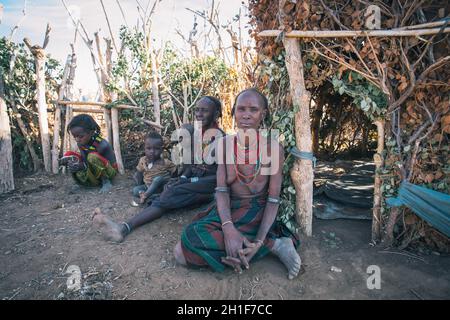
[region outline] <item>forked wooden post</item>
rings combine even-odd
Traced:
[[[46,89],[45,84],[45,72],[46,56],[45,49],[49,40],[50,28],[48,24],[47,27],[43,47],[36,45],[32,46],[29,40],[25,37],[24,42],[27,46],[34,57],[36,72],[36,96],[39,120],[39,125],[45,171],[51,172],[51,160],[50,139],[48,122],[47,106],[45,92]]]
[[[36,74],[36,84],[37,88],[36,92],[38,108],[39,118],[39,124],[41,139],[44,164],[45,171],[50,172],[51,170],[51,163],[50,140],[48,122],[47,106],[45,94],[45,66],[46,60],[45,53],[43,49],[36,49],[35,52]]]
[[[309,107],[310,103],[310,95],[305,87],[301,54],[299,43],[297,39],[289,39],[285,38],[283,42],[286,50],[286,66],[288,71],[290,82],[290,92],[295,110],[296,109],[294,121],[295,127],[296,146],[300,151],[312,153],[312,142]],[[301,159],[296,159],[290,174],[296,190],[296,217],[297,221],[307,236],[312,236],[312,219],[313,215],[312,211],[313,195],[313,166],[311,160]]]
[[[310,103],[310,93],[306,90],[304,76],[301,52],[298,40],[294,38],[284,38],[283,42],[286,52],[286,67],[289,75],[290,87],[290,92],[295,110],[298,109],[295,113],[295,134],[297,147],[300,151],[312,153],[312,139],[311,135],[309,107]],[[296,192],[296,219],[304,233],[308,236],[312,236],[312,212],[313,190],[313,168],[311,160],[303,159],[296,159],[290,173]],[[285,17],[284,6],[285,0],[281,0],[279,7],[279,11],[280,25],[283,25],[283,18]]]

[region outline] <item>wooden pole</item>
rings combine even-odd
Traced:
[[[158,79],[157,66],[155,54],[152,49],[150,49],[150,53],[152,73],[152,97],[154,112],[155,119],[155,123],[159,125],[161,124],[160,113],[160,101],[158,83]]]
[[[120,141],[119,126],[119,112],[117,108],[113,108],[111,111],[112,126],[113,142],[113,146],[118,166],[118,170],[120,174],[124,174],[124,168],[121,153]]]
[[[68,105],[75,106],[79,105],[84,106],[98,106],[102,107],[107,105],[107,103],[101,102],[97,102],[79,101],[73,101],[55,100],[51,100],[52,103],[60,104],[61,105]]]
[[[67,150],[76,151],[78,150],[78,146],[75,140],[70,132],[69,131],[67,135],[68,137],[68,146]],[[68,105],[66,109],[66,113],[67,125],[68,125],[74,116],[73,107],[69,106]]]
[[[403,30],[399,29],[385,30],[359,30],[355,31],[349,30],[341,30],[337,31],[333,30],[315,31],[300,31],[296,30],[285,33],[284,37],[293,38],[325,38],[360,37],[368,37],[366,36],[375,37],[413,37],[436,34],[440,32],[440,28],[433,28],[431,29]],[[265,30],[257,34],[260,37],[276,37],[283,31],[279,30]],[[450,28],[445,28],[441,33],[446,33],[450,32]]]
[[[56,175],[59,171],[59,165],[58,161],[60,148],[59,147],[60,134],[61,124],[61,109],[59,105],[55,105],[54,123],[53,132],[52,156],[52,172]]]
[[[384,145],[385,123],[384,119],[375,121],[377,128],[378,139],[377,148],[377,152],[374,156],[374,161],[376,168],[375,172],[374,193],[373,215],[372,226],[372,241],[376,243],[381,240],[381,201],[382,197],[381,190],[381,186],[382,182],[380,177],[379,170],[383,165],[383,160],[382,153],[384,149]]]
[[[71,142],[70,143],[71,135],[68,131],[68,126],[71,120],[72,116],[72,108],[69,106],[68,106],[65,111],[65,123],[64,130],[63,149],[63,154],[70,150]]]
[[[8,192],[15,189],[13,171],[12,144],[10,125],[9,116],[8,116],[3,79],[3,75],[4,74],[0,73],[0,156],[0,194]]]
[[[60,149],[60,141],[61,119],[61,107],[59,104],[55,104],[54,124],[53,129],[53,134],[52,157],[52,172],[56,175],[59,171],[59,163],[58,161]],[[71,62],[72,54],[69,54],[67,58],[60,87],[59,89],[58,96],[59,100],[63,100],[65,91],[67,78],[69,77],[70,66]]]
[[[183,123],[187,123],[189,122],[188,117],[188,99],[187,86],[185,82],[182,83],[183,97]]]
[[[286,65],[289,76],[290,86],[290,92],[294,107],[297,111],[294,118],[296,143],[298,150],[305,152],[312,152],[312,141],[310,125],[310,115],[309,111],[310,99],[310,93],[306,90],[304,78],[302,59],[300,47],[297,39],[289,38],[284,38],[283,42],[286,52]],[[313,189],[313,168],[311,160],[300,159],[296,159],[290,173],[296,192],[296,218],[301,228],[307,236],[312,236],[312,211]],[[281,0],[279,8],[280,25],[282,25],[285,14],[283,10],[285,0]]]
[[[142,119],[143,122],[148,125],[153,127],[159,131],[164,128],[163,127],[163,126],[154,122],[144,119]]]
[[[45,69],[46,57],[44,48],[37,46],[31,46],[30,41],[25,38],[24,41],[30,50],[33,55],[35,60],[36,74],[36,97],[38,110],[39,124],[43,157],[44,167],[45,171],[51,172],[51,159],[50,140],[48,122],[47,106],[46,102],[45,91]]]
[[[63,105],[80,106],[98,106],[103,107],[108,106],[108,103],[98,102],[71,101],[55,100],[51,100],[52,103]],[[143,108],[141,107],[123,104],[118,104],[113,106],[113,108],[124,109],[128,109],[143,110]]]
[[[73,151],[77,150],[76,142],[71,134],[67,131],[68,125],[71,120],[73,116],[73,112],[72,108],[69,104],[66,108],[65,113],[66,117],[65,118],[64,132],[63,145],[63,154],[69,150],[73,150]],[[72,54],[69,75],[66,82],[66,89],[65,98],[69,100],[73,99],[73,84],[74,82],[77,58],[73,45],[71,45],[72,50]],[[62,107],[67,105],[62,102],[66,102],[60,100],[56,101],[52,101],[52,103],[55,103]],[[65,166],[62,171],[65,173]]]
[[[99,36],[97,32],[95,34],[95,39],[97,48],[98,60],[101,66],[100,71],[100,81],[98,78],[98,83],[100,92],[101,100],[104,102],[110,102],[111,98],[109,93],[106,87],[108,80],[108,71],[109,73],[108,67],[105,67],[105,63],[103,58],[103,54],[101,48]],[[111,111],[105,108],[103,111],[103,113],[105,124],[105,128],[106,132],[105,139],[111,144],[113,143],[112,130],[111,115]],[[105,53],[110,53],[107,49]],[[109,60],[107,56],[106,58],[107,62]]]
[[[71,107],[72,111],[72,112],[83,113],[100,113],[104,114],[104,109],[98,109],[86,107]]]

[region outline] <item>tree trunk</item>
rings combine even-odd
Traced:
[[[379,173],[379,169],[383,166],[383,162],[382,153],[384,149],[384,127],[385,123],[384,120],[375,121],[377,128],[378,139],[377,148],[377,152],[374,156],[374,160],[376,168],[375,172],[374,191],[373,217],[372,222],[372,241],[376,243],[380,241],[381,237],[381,201],[382,197],[381,190],[381,186],[382,182]]]
[[[312,152],[312,140],[311,136],[309,108],[310,102],[310,94],[306,89],[304,80],[301,53],[298,41],[294,39],[285,38],[283,41],[286,52],[286,66],[288,71],[290,82],[290,93],[292,97],[294,108],[299,110],[295,114],[295,132],[297,148],[301,151],[306,152]],[[313,168],[310,160],[300,159],[296,159],[290,174],[296,190],[296,217],[297,221],[307,236],[312,236],[312,210],[313,188]]]
[[[8,115],[6,102],[3,81],[3,74],[0,74],[0,156],[0,194],[8,192],[15,189],[14,181],[13,170],[12,145],[11,134],[9,117]]]
[[[32,50],[35,58],[36,74],[36,98],[37,102],[40,132],[44,165],[45,171],[50,172],[51,170],[51,159],[50,140],[48,122],[47,106],[46,102],[45,89],[45,66],[46,60],[45,51],[39,48]]]

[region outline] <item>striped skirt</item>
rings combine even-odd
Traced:
[[[215,203],[205,212],[197,216],[192,223],[183,230],[181,238],[181,243],[184,256],[188,265],[196,267],[203,267],[210,266],[214,271],[223,272],[226,266],[221,262],[221,258],[226,256],[224,241],[224,236],[221,225],[221,221]],[[235,227],[246,237],[252,242],[255,238],[263,218],[267,195],[255,198],[231,200],[231,217]],[[251,260],[253,261],[267,255],[273,245],[276,238],[281,237],[291,237],[294,242],[295,246],[299,245],[298,238],[293,234],[282,224],[275,220],[267,235],[263,245]]]

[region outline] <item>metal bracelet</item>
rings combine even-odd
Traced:
[[[229,193],[230,192],[230,188],[228,187],[216,187],[215,190],[217,192]]]
[[[232,223],[232,221],[230,220],[228,220],[222,223],[222,228],[227,224]]]
[[[270,195],[267,199],[267,202],[271,203],[278,204],[281,202],[279,198],[270,197]]]
[[[124,225],[127,230],[127,234],[129,234],[131,231],[131,229],[129,225],[127,225],[129,224],[125,222],[121,223]]]

